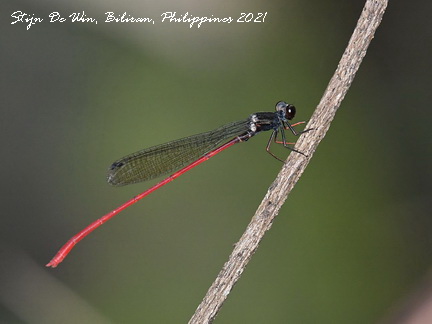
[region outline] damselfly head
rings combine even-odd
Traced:
[[[282,112],[286,119],[291,120],[295,117],[296,111],[296,109],[294,105],[288,104],[287,103],[283,101],[279,101],[278,103],[277,101],[275,108],[277,112]]]

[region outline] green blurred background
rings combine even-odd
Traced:
[[[113,160],[145,147],[211,129],[231,121],[243,119],[255,111],[272,111],[278,99],[297,105],[296,121],[309,119],[342,55],[365,2],[361,1],[165,1],[125,1],[121,3],[101,1],[21,1],[3,0],[0,4],[1,131],[0,322],[11,323],[185,323],[189,319],[236,243],[281,166],[264,151],[269,134],[261,135],[210,160],[129,209],[81,242],[56,270],[43,267],[72,234],[157,181],[113,189],[105,181],[106,170]],[[429,129],[431,93],[431,1],[392,1],[354,82],[330,130],[214,323],[374,323],[387,316],[391,309],[421,283],[431,265],[431,138]],[[240,12],[268,12],[265,23],[206,24],[191,29],[187,24],[159,23],[159,15],[165,11],[189,12],[192,16],[238,17]],[[106,10],[156,19],[156,25],[102,23]],[[83,10],[100,23],[47,23],[47,15],[56,10],[64,16]],[[23,23],[11,25],[11,14],[18,10],[46,19],[28,30]]]

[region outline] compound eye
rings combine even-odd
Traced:
[[[294,105],[289,105],[291,104],[287,105],[286,110],[286,117],[288,120],[292,120],[295,116],[296,112],[296,109]]]

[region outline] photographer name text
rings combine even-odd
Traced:
[[[264,23],[268,12],[256,13],[241,13],[235,17],[216,17],[212,15],[209,17],[202,17],[194,16],[188,12],[181,14],[174,12],[164,12],[156,19],[149,17],[138,17],[125,12],[119,14],[112,12],[106,12],[103,23],[141,23],[150,25],[154,25],[158,23],[179,23],[188,24],[190,28],[196,27],[199,28],[204,24],[209,23],[217,23],[230,24],[234,22],[241,23]],[[11,14],[12,21],[11,24],[24,24],[28,30],[35,25],[46,21],[50,23],[66,23],[64,22],[98,24],[98,19],[87,15],[85,11],[72,13],[64,16],[58,12],[52,12],[46,17],[37,17],[33,14],[29,14],[21,11],[16,11]]]

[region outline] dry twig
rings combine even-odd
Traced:
[[[308,156],[291,153],[276,179],[272,184],[248,226],[233,251],[191,319],[188,324],[211,323],[256,250],[266,231],[270,229],[273,221],[282,205],[305,169],[318,145],[325,135],[341,103],[351,84],[384,13],[387,6],[387,0],[367,0],[352,36],[335,72],[322,98],[306,128],[311,128],[315,130],[302,135],[295,147]]]

